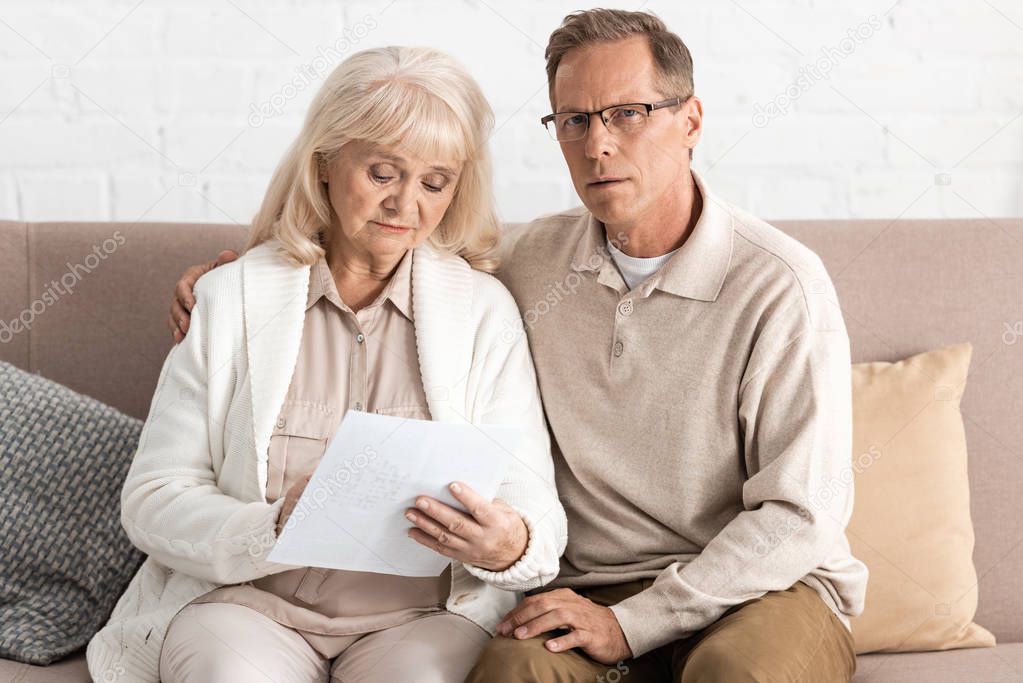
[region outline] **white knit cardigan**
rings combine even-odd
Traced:
[[[275,540],[275,525],[283,498],[270,505],[265,502],[268,442],[296,364],[303,327],[310,269],[286,263],[275,240],[251,249],[235,262],[217,268],[199,279],[188,335],[166,358],[138,448],[122,492],[122,524],[133,543],[149,555],[114,608],[111,618],[88,644],[87,659],[93,680],[159,681],[158,663],[164,635],[173,616],[193,599],[219,585],[239,583],[295,568],[265,560]],[[526,433],[497,495],[521,513],[529,530],[528,548],[518,562],[499,574],[453,561],[447,610],[464,616],[492,633],[501,617],[517,603],[523,591],[544,585],[556,576],[566,541],[566,518],[556,495],[549,441],[525,335],[506,335],[520,316],[512,297],[494,277],[471,269],[465,261],[425,246],[414,250],[412,267],[413,311],[422,380],[432,418],[437,421],[520,425]]]

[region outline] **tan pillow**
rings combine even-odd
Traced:
[[[866,564],[870,570],[864,614],[851,620],[856,653],[934,650],[994,646],[994,635],[973,622],[978,600],[977,575],[972,559],[974,535],[970,514],[966,440],[960,407],[972,351],[968,343],[916,355],[896,363],[875,362],[852,365],[854,437],[855,506],[847,534],[854,555]]]

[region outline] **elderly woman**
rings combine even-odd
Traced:
[[[298,138],[274,174],[243,256],[200,278],[188,333],[166,360],[122,497],[122,522],[132,542],[150,555],[87,650],[94,680],[141,681],[461,681],[519,592],[543,585],[555,576],[566,539],[566,519],[556,496],[547,434],[526,339],[500,334],[519,313],[510,295],[492,276],[498,227],[491,201],[487,140],[494,118],[477,84],[456,62],[432,49],[390,48],[362,51],[339,65],[317,94]],[[347,410],[435,420],[519,425],[526,435],[492,503],[455,481],[451,491],[468,513],[424,495],[407,511],[411,538],[452,560],[439,577],[422,578],[275,564],[265,558]]]

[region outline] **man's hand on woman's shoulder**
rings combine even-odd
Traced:
[[[238,258],[238,254],[231,250],[224,250],[218,254],[216,259],[200,264],[191,266],[185,270],[175,287],[168,320],[174,343],[178,343],[183,340],[188,329],[190,318],[190,312],[195,302],[193,292],[196,282],[202,275],[219,266],[231,262]]]

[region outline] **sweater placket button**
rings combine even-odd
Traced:
[[[628,299],[622,302],[621,302],[618,308],[620,313],[623,317],[627,317],[631,315],[633,311],[633,303],[631,299]]]

